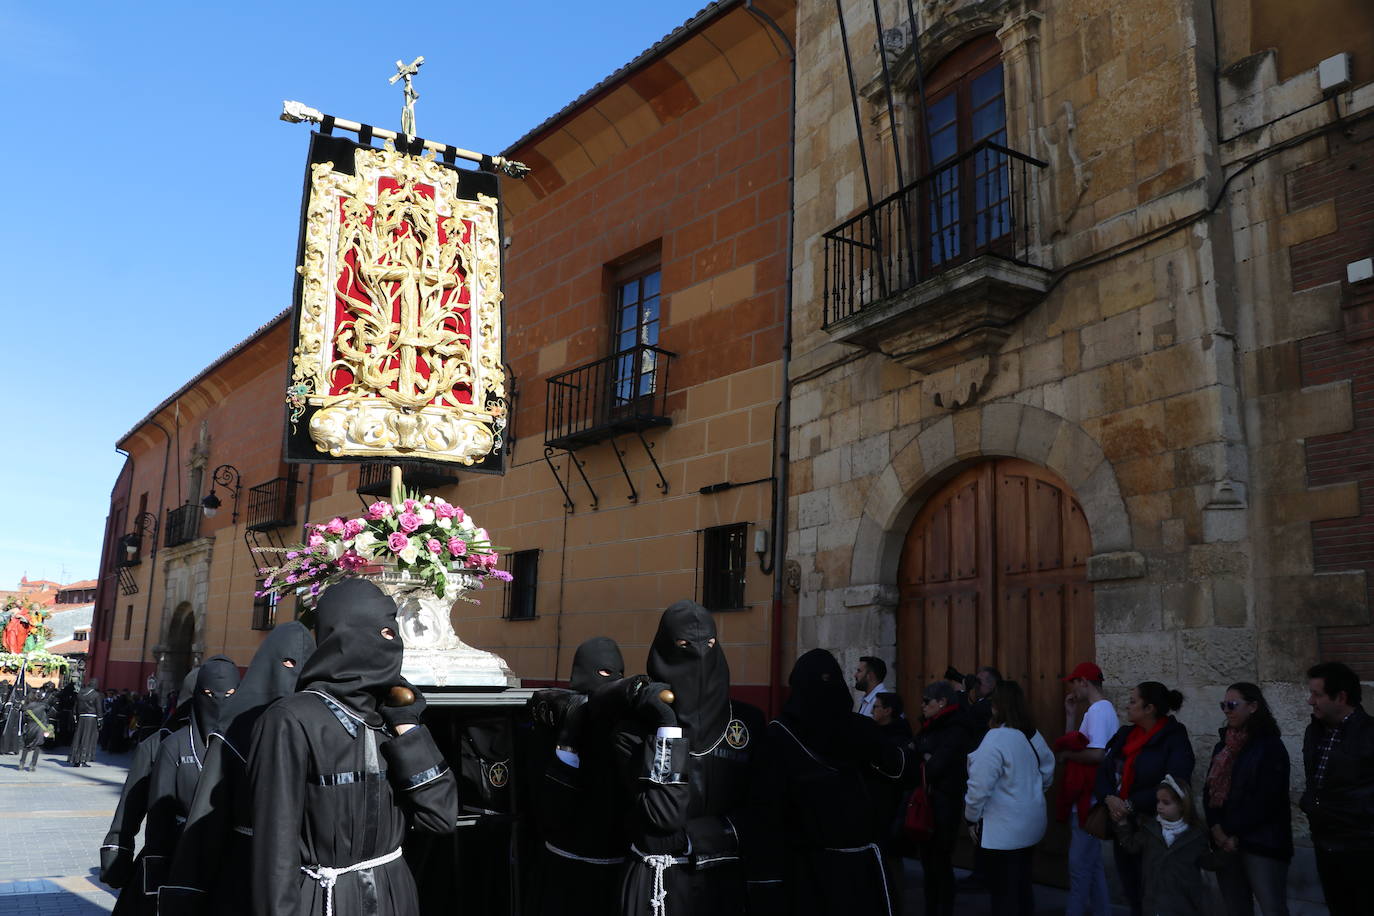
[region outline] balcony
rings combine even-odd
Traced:
[[[672,425],[666,407],[669,363],[675,354],[655,346],[639,345],[552,377],[548,381],[548,396],[546,406],[545,447],[570,451],[626,433],[637,433],[652,427]]]
[[[296,512],[296,481],[294,477],[280,477],[250,488],[247,518],[247,531],[263,531],[295,524]]]
[[[882,352],[911,369],[928,374],[998,351],[1018,318],[1044,298],[1050,287],[1051,273],[1035,262],[1032,184],[1045,163],[991,141],[984,141],[824,234],[824,328],[836,341]]]
[[[199,529],[204,507],[195,503],[188,503],[175,509],[168,510],[164,538],[164,546],[169,548],[190,542],[199,536]]]
[[[422,491],[457,484],[460,480],[449,466],[426,461],[374,461],[362,463],[356,494],[360,496],[386,497],[390,495],[391,477],[391,467],[401,466],[405,488]]]

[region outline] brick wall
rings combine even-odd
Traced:
[[[1371,602],[1374,606],[1374,337],[1369,332],[1374,292],[1367,283],[1355,288],[1344,285],[1346,263],[1374,254],[1374,177],[1369,166],[1374,132],[1366,126],[1353,135],[1331,134],[1329,156],[1289,173],[1287,185],[1290,212],[1305,212],[1331,222],[1327,233],[1293,245],[1289,251],[1294,292],[1325,284],[1341,283],[1344,330],[1309,338],[1300,344],[1302,383],[1308,386],[1350,380],[1355,424],[1350,432],[1309,438],[1305,444],[1309,483],[1312,487],[1354,481],[1359,485],[1359,515],[1312,523],[1314,568],[1318,573],[1360,569],[1366,572]],[[1322,628],[1318,639],[1322,656],[1350,663],[1363,678],[1374,677],[1374,625]]]

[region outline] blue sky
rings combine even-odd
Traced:
[[[114,450],[115,439],[211,361],[289,304],[308,128],[277,121],[282,99],[297,99],[325,112],[398,129],[402,92],[387,83],[397,58],[427,57],[417,80],[419,134],[483,152],[498,152],[697,12],[705,0],[415,4],[416,15],[381,19],[405,7],[343,0],[331,4],[110,2],[40,3],[0,0],[0,108],[8,129],[0,151],[0,172],[6,185],[0,210],[0,305],[5,357],[0,489],[7,522],[0,527],[0,590],[22,577],[72,580],[96,576],[109,493],[123,460]]]

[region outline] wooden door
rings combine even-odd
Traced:
[[[950,664],[966,674],[990,663],[1025,689],[1039,728],[1049,742],[1064,731],[1062,678],[1080,661],[1094,659],[1092,596],[1085,565],[1091,550],[1090,532],[1080,506],[1064,482],[1047,469],[1014,458],[982,462],[959,474],[926,502],[908,532],[899,566],[898,647],[903,697],[914,703],[924,685],[941,678]]]

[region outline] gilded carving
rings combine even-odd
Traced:
[[[459,173],[438,163],[430,153],[417,157],[397,152],[389,141],[382,149],[357,148],[353,175],[341,174],[328,162],[313,164],[305,230],[300,321],[287,398],[293,423],[313,407],[307,430],[317,449],[336,457],[419,457],[473,464],[500,448],[505,421],[505,387],[500,348],[501,266],[497,199],[479,194],[475,200],[458,198]]]

